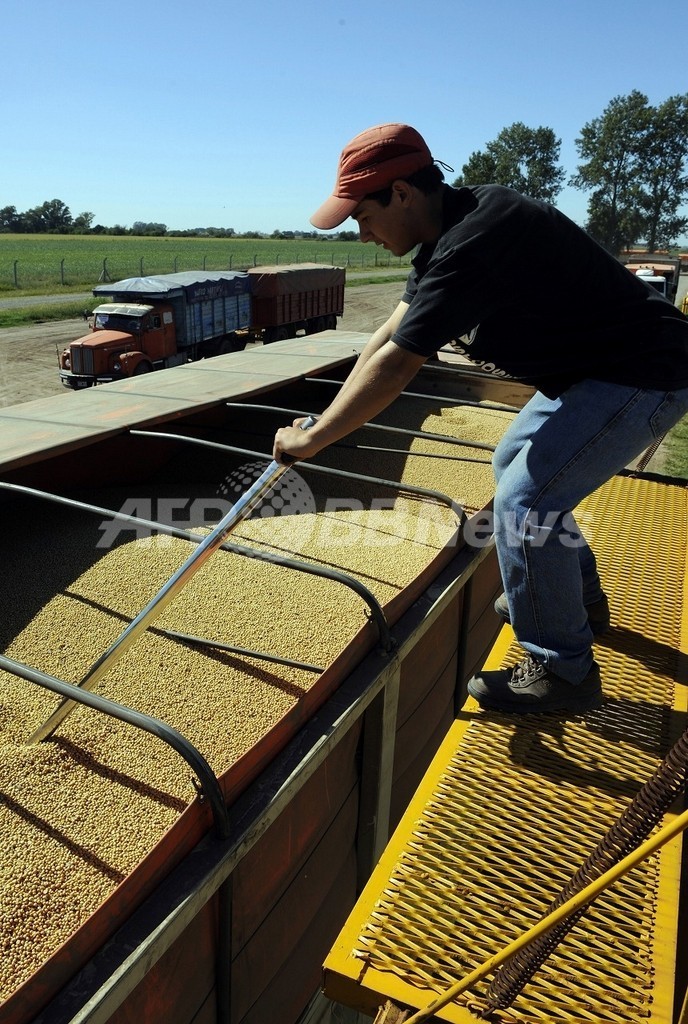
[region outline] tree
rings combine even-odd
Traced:
[[[688,176],[684,173],[688,154],[688,95],[675,95],[653,109],[647,137],[644,141],[642,156],[643,191],[640,204],[644,215],[644,234],[649,252],[659,247],[667,247],[676,241],[688,225],[688,218],[678,216],[678,211],[688,191]]]
[[[72,231],[77,234],[89,233],[94,218],[94,214],[89,212],[83,212],[74,218],[72,225]]]
[[[508,186],[532,198],[552,202],[562,189],[565,177],[564,169],[556,164],[559,158],[561,142],[550,128],[542,127],[531,129],[521,122],[516,122],[500,132],[496,139],[488,143],[485,150],[472,153],[454,184],[458,186],[482,184],[489,182]]]
[[[15,206],[8,206],[0,210],[0,232],[16,232],[21,230],[21,215],[18,214]]]
[[[72,217],[69,209],[63,201],[57,199],[45,202],[40,206],[29,212],[34,215],[34,222],[38,225],[36,229],[41,232],[64,233],[70,230],[72,223]]]
[[[583,161],[571,182],[577,188],[590,191],[587,230],[610,251],[617,253],[644,237],[651,252],[659,245],[672,244],[686,225],[686,219],[678,216],[677,212],[688,190],[688,179],[683,173],[688,152],[688,96],[673,96],[658,107],[651,107],[646,96],[636,89],[627,96],[616,96],[599,117],[584,126],[576,143]]]
[[[133,223],[131,230],[132,235],[149,236],[164,236],[167,232],[167,227],[164,223],[150,222],[142,222],[138,221]]]

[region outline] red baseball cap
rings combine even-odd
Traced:
[[[332,194],[319,208],[310,219],[314,226],[321,229],[332,229],[348,218],[356,207],[367,194],[383,189],[397,179],[406,177],[434,161],[422,136],[413,128],[405,124],[389,123],[369,128],[352,139],[343,150],[340,159],[335,187]]]

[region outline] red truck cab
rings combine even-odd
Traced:
[[[96,382],[102,383],[151,371],[161,365],[169,365],[170,358],[177,355],[176,330],[171,306],[130,303],[105,303],[95,308],[92,332],[72,342],[62,353],[60,359],[60,377],[64,385],[76,389],[86,387]]]

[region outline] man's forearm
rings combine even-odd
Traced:
[[[371,354],[355,376],[347,379],[347,387],[342,389],[309,431],[305,432],[292,428],[285,428],[277,432],[274,456],[278,460],[282,452],[293,454],[295,458],[308,458],[329,445],[339,440],[373,418],[396,398],[425,362],[425,358],[403,350],[390,341]]]
[[[338,394],[340,398],[348,393],[354,382],[369,361],[391,338],[394,332],[401,322],[409,305],[401,301],[386,322],[373,333],[358,358]]]

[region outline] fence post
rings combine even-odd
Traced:
[[[140,277],[142,277],[144,276],[143,267],[143,257],[141,257],[140,260]]]
[[[207,258],[204,254],[202,268],[204,272],[206,269],[206,260]]]
[[[232,268],[232,264],[233,256],[234,255],[230,254],[229,259],[229,264],[228,269],[231,270]]]
[[[174,273],[177,273],[178,261],[178,257],[175,256],[174,261],[174,265],[173,263],[174,269]]]
[[[13,265],[13,272],[14,286],[18,288],[18,271],[17,273],[18,260],[14,260]]]
[[[65,283],[64,276],[64,266],[65,260],[63,257],[60,262],[60,271],[61,285],[65,286],[64,285]]]

